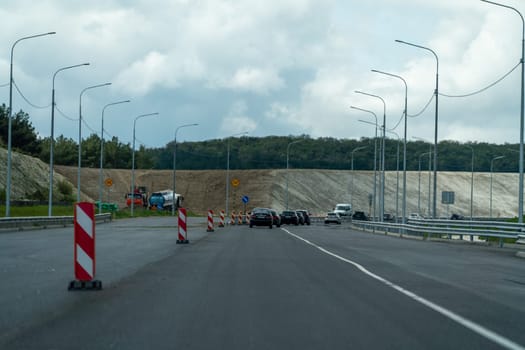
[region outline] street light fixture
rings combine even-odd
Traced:
[[[407,97],[408,89],[407,84],[404,78],[398,75],[393,74],[373,69],[372,72],[382,74],[396,78],[400,79],[404,83],[405,87],[405,94],[404,109],[403,113],[404,117],[404,130],[403,153],[403,193],[402,214],[403,218],[402,219],[402,223],[405,224],[406,222],[406,179],[406,160],[407,130]]]
[[[9,93],[8,123],[8,152],[7,156],[6,193],[6,208],[5,217],[10,217],[10,204],[11,184],[12,142],[12,96],[13,74],[13,63],[14,49],[17,43],[21,41],[33,38],[50,35],[56,34],[56,32],[49,32],[47,33],[40,34],[24,37],[19,39],[15,41],[11,48],[10,61],[10,70]]]
[[[350,203],[353,211],[354,206],[353,205],[353,192],[354,172],[354,153],[360,150],[367,148],[367,146],[360,146],[362,147],[357,147],[352,150],[351,153],[351,177],[350,196]]]
[[[106,108],[110,106],[124,103],[128,103],[131,101],[129,100],[120,101],[111,103],[105,105],[102,110],[101,122],[100,145],[100,158],[99,181],[99,202],[98,209],[100,215],[102,212],[102,206],[103,172],[103,167],[104,145],[104,113]],[[133,203],[133,199],[131,202]]]
[[[289,143],[288,142],[287,149],[286,168],[286,210],[288,210],[289,206],[289,155],[290,147],[294,144],[304,141],[305,141],[304,137],[303,139],[296,140]]]
[[[186,127],[196,126],[200,125],[197,123],[193,123],[195,124],[187,124],[180,126],[175,129],[174,138],[174,146],[173,167],[173,196],[174,196],[173,200],[174,202],[172,206],[172,216],[176,215],[175,214],[175,207],[177,203],[176,198],[176,158],[177,138],[177,133],[179,129]]]
[[[524,116],[525,94],[524,90],[525,82],[525,69],[524,65],[525,57],[525,20],[523,16],[516,8],[506,5],[486,0],[480,0],[483,2],[489,3],[498,6],[513,10],[520,16],[522,23],[522,27],[521,64],[522,68],[521,77],[521,89],[520,120],[520,127],[519,172],[518,211],[518,223],[523,223],[523,202],[524,180]]]
[[[381,173],[380,190],[380,199],[381,197],[380,204],[379,213],[380,217],[379,220],[381,223],[384,219],[384,205],[385,183],[385,153],[386,119],[386,104],[384,99],[380,96],[360,91],[355,91],[355,93],[365,95],[379,99],[382,101],[384,109],[383,122],[382,130],[383,132],[382,137],[381,156],[380,169]]]
[[[87,87],[82,90],[79,97],[79,121],[78,156],[78,163],[77,186],[77,202],[80,202],[81,188],[81,151],[82,133],[81,129],[82,123],[82,96],[85,91],[92,89],[107,86],[112,84],[108,82],[106,83],[100,84]]]
[[[230,140],[232,137],[249,134],[247,133],[249,132],[245,131],[244,132],[240,132],[229,136],[227,139],[227,164],[226,175],[226,195],[225,212],[226,218],[228,218],[229,212],[229,172],[230,152]]]
[[[52,209],[53,187],[53,164],[54,158],[53,160],[54,138],[54,121],[55,99],[55,79],[57,74],[62,71],[83,66],[91,65],[88,63],[83,63],[79,64],[65,67],[59,69],[54,73],[52,81],[52,93],[51,116],[50,153],[50,161],[49,165],[50,169],[49,181],[48,212],[48,216],[52,216]]]
[[[497,156],[493,158],[492,157],[490,168],[490,203],[489,216],[492,220],[492,197],[493,179],[493,162],[496,160],[504,158],[504,156]]]
[[[377,119],[377,115],[372,111],[353,106],[350,106],[350,108],[362,111],[373,115],[375,119],[375,128],[374,149],[374,160],[373,164],[374,176],[373,197],[373,217],[375,221],[376,215],[376,200],[377,194],[376,196],[377,178],[377,130],[378,126]]]
[[[400,40],[395,40],[396,42],[404,44],[425,50],[431,52],[434,56],[436,60],[436,70],[435,97],[435,121],[434,144],[434,163],[433,196],[433,210],[432,217],[435,218],[437,217],[436,209],[437,201],[437,168],[438,152],[437,148],[438,140],[438,102],[439,88],[438,90],[439,82],[439,59],[436,53],[430,48]]]
[[[133,140],[132,161],[132,182],[131,187],[132,187],[131,191],[133,196],[135,188],[135,132],[136,124],[137,120],[148,116],[154,116],[159,114],[158,112],[154,112],[154,113],[143,114],[136,117],[135,116],[133,127]],[[131,217],[135,216],[134,215],[134,200],[131,200]]]

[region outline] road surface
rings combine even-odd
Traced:
[[[72,228],[67,228],[0,234],[1,294],[0,349],[334,349],[519,349],[525,347],[525,264],[512,250],[460,243],[429,242],[354,231],[345,225],[284,226],[279,228],[237,226],[219,229],[207,234],[204,220],[189,227],[189,245],[177,245],[174,221],[170,218],[145,218],[119,221],[97,226],[97,277],[105,284],[102,291],[67,292],[67,285],[73,276]]]

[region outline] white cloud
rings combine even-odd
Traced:
[[[262,94],[266,94],[271,90],[279,90],[284,86],[284,82],[274,70],[266,69],[243,67],[236,71],[231,80],[227,85],[227,86],[237,90],[243,90],[250,91]]]
[[[224,117],[222,121],[221,128],[222,133],[226,135],[230,135],[238,133],[245,132],[252,133],[257,127],[257,123],[251,117],[247,116],[247,112],[248,108],[245,101],[240,100],[234,102],[230,109],[228,115]]]

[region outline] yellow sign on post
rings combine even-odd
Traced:
[[[104,182],[106,187],[111,187],[113,184],[113,182],[111,178],[106,178]]]
[[[235,187],[239,186],[240,182],[238,179],[234,178],[235,179],[232,179],[231,184],[234,188]]]

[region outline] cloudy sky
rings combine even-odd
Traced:
[[[246,131],[252,136],[308,134],[312,137],[357,138],[374,135],[374,127],[358,119],[374,121],[372,114],[350,109],[351,105],[374,111],[382,125],[383,103],[377,98],[356,94],[356,90],[380,96],[386,101],[386,127],[403,136],[403,124],[398,125],[403,112],[404,86],[401,80],[370,71],[375,69],[402,76],[408,83],[408,115],[419,114],[432,96],[435,87],[436,61],[431,52],[394,42],[398,39],[431,48],[439,56],[439,92],[448,95],[463,95],[482,89],[499,79],[520,63],[522,23],[516,12],[475,0],[369,0],[142,0],[58,1],[3,0],[0,5],[2,28],[0,34],[0,101],[8,104],[10,51],[14,42],[22,37],[53,31],[57,34],[18,42],[14,51],[14,80],[24,97],[14,90],[13,109],[26,111],[41,137],[50,135],[52,77],[61,68],[86,62],[91,65],[62,71],[56,75],[55,84],[57,110],[55,114],[55,134],[78,140],[80,92],[87,87],[111,81],[111,86],[87,90],[82,96],[83,136],[100,132],[103,107],[110,103],[130,99],[130,103],[107,107],[104,114],[105,139],[116,135],[122,143],[132,143],[134,118],[143,114],[159,112],[158,116],[139,118],[136,123],[136,143],[151,147],[161,147],[173,140],[176,128],[193,122],[199,126],[178,129],[177,141],[194,141],[221,138]],[[482,93],[467,97],[439,97],[439,139],[509,143],[519,143],[520,93],[520,66],[498,84]],[[408,119],[408,136],[434,140],[434,106],[433,101],[424,112]],[[515,7],[525,14],[525,2],[518,0],[505,0],[505,4]]]

